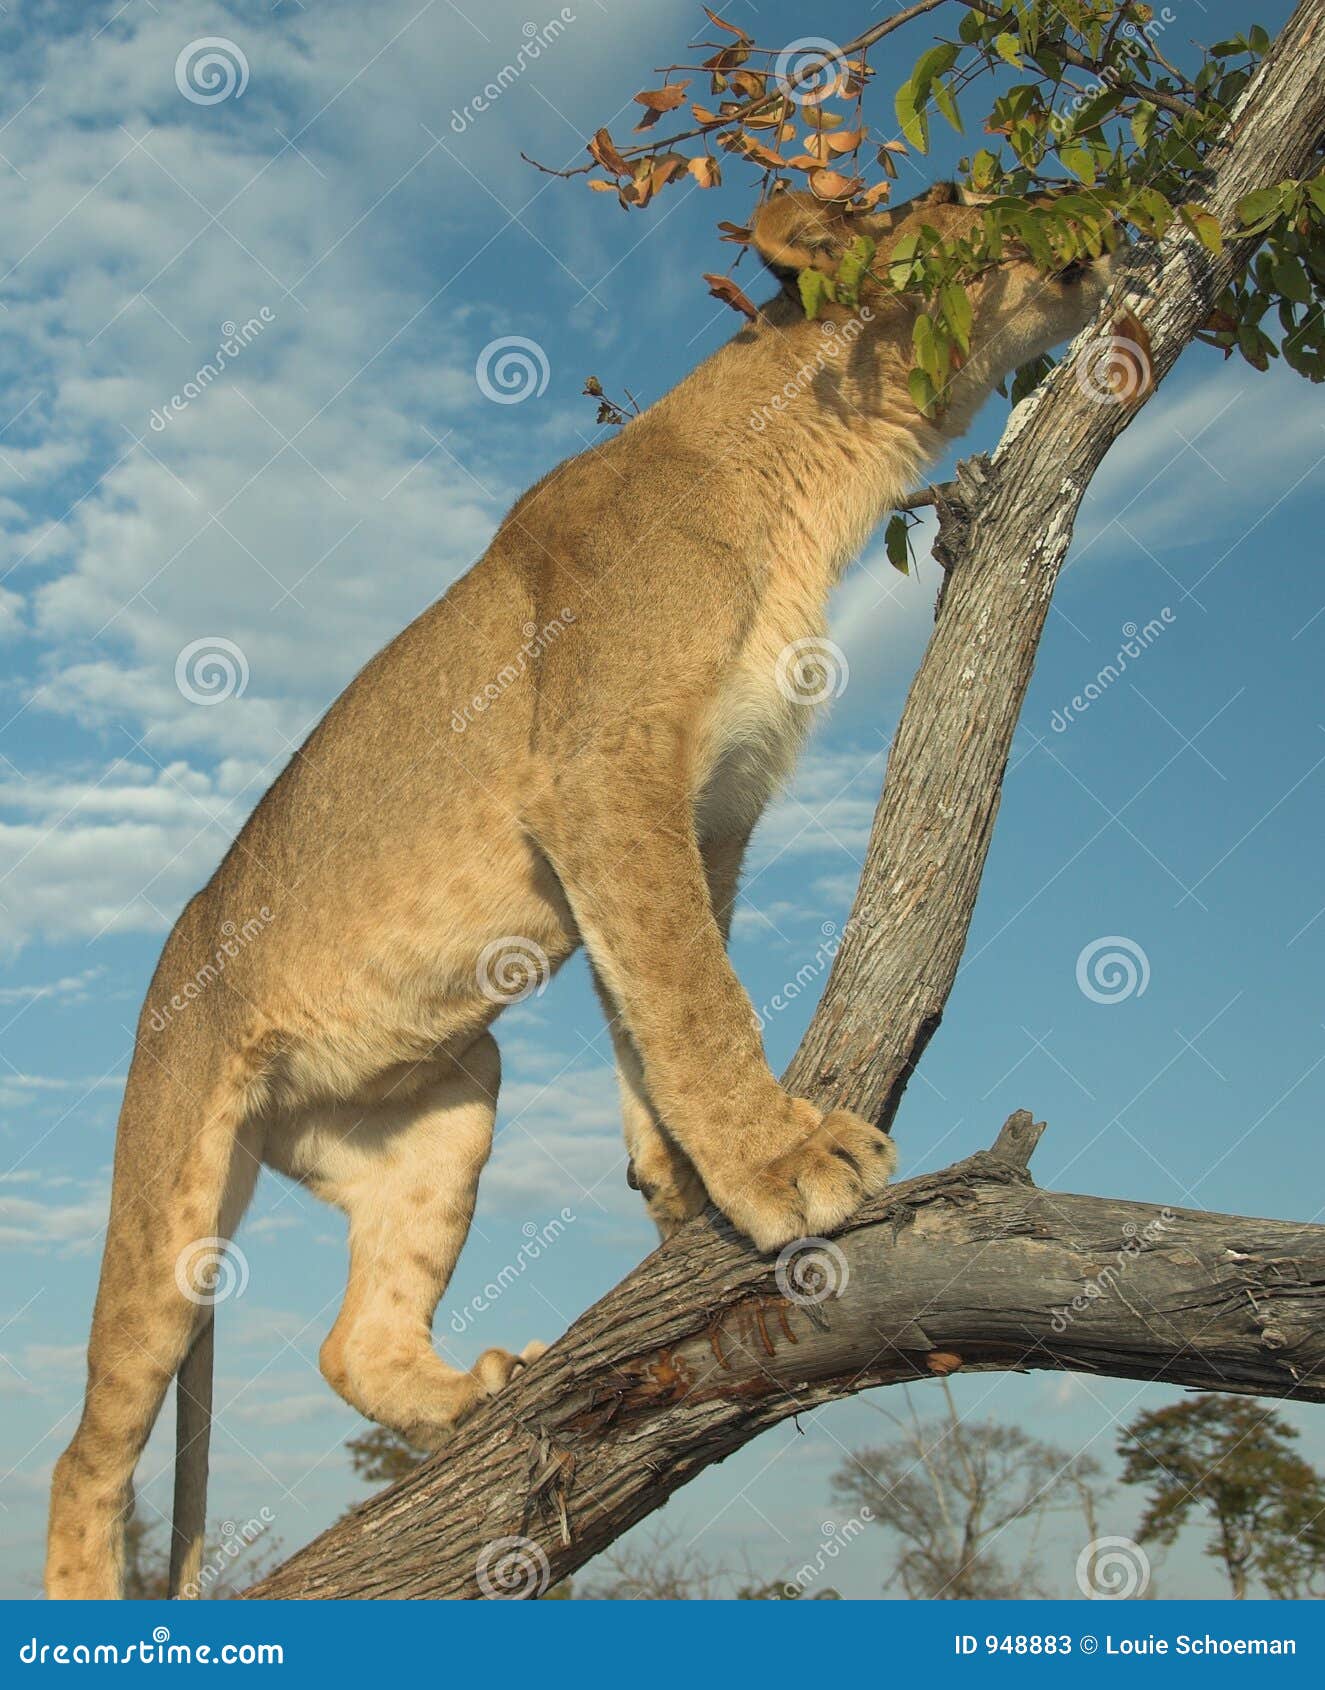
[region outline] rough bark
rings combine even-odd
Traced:
[[[1011,1117],[993,1148],[944,1171],[907,1181],[870,1205],[832,1242],[776,1262],[759,1256],[716,1214],[680,1233],[584,1315],[539,1363],[464,1427],[449,1452],[364,1505],[248,1592],[252,1598],[472,1598],[495,1593],[529,1595],[572,1572],[702,1470],[777,1421],[867,1387],[969,1369],[1067,1369],[1189,1386],[1325,1400],[1325,1229],[1040,1191],[1025,1168],[1040,1128],[1022,1113]]]
[[[1196,1386],[1325,1400],[1325,1229],[1038,1192],[1024,1171],[1036,1129],[1014,1116],[993,1152],[899,1186],[852,1221],[826,1260],[842,1294],[810,1302],[714,1215],[690,1226],[581,1318],[545,1358],[467,1425],[446,1455],[356,1511],[252,1589],[252,1597],[469,1597],[515,1573],[511,1594],[529,1594],[578,1567],[702,1470],[780,1419],[869,1386],[963,1368],[1064,1368]],[[820,1006],[787,1075],[799,1093],[891,1121],[910,1073],[938,1024],[965,945],[1016,724],[1078,504],[1109,446],[1145,402],[1101,403],[1082,392],[1070,353],[1057,374],[1013,416],[994,459],[965,466],[956,500],[941,510],[940,547],[950,573],[937,624],[895,741],[852,919]],[[1325,128],[1325,2],[1303,0],[1239,105],[1201,200],[1227,225],[1244,194],[1306,172]],[[1153,381],[1159,383],[1245,254],[1232,242],[1218,260],[1178,230],[1139,257],[1101,327],[1124,305],[1149,333]],[[501,1538],[525,1539],[506,1562],[490,1548]]]

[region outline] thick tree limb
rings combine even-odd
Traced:
[[[572,1572],[707,1466],[782,1419],[867,1387],[965,1370],[1053,1368],[1325,1401],[1325,1229],[1039,1191],[1024,1166],[1040,1130],[1025,1113],[1011,1117],[994,1148],[944,1171],[904,1182],[872,1204],[831,1244],[782,1266],[759,1256],[716,1214],[681,1232],[582,1317],[540,1363],[464,1427],[448,1452],[343,1521],[247,1593],[254,1598],[464,1598],[482,1595],[477,1572],[485,1547],[504,1537],[527,1539],[515,1557],[530,1573],[521,1593],[534,1593],[544,1554],[552,1581]]]
[[[260,1597],[476,1596],[479,1552],[501,1536],[530,1538],[555,1579],[572,1571],[701,1471],[780,1419],[866,1387],[963,1367],[1052,1367],[1325,1401],[1325,1229],[1037,1192],[1024,1169],[1036,1132],[1028,1117],[1013,1117],[993,1152],[899,1186],[853,1220],[827,1261],[844,1276],[844,1294],[818,1304],[792,1299],[774,1269],[713,1215],[687,1228],[580,1319],[546,1357],[469,1423],[448,1452],[332,1529],[249,1592]],[[1014,415],[992,463],[967,464],[938,508],[948,587],[894,744],[856,904],[824,996],[786,1078],[802,1094],[891,1121],[907,1079],[939,1022],[965,944],[1012,740],[1048,607],[1085,486],[1146,395],[1121,405],[1087,397],[1073,357]],[[1306,172],[1325,126],[1325,0],[1303,0],[1237,108],[1202,201],[1227,226],[1244,194]],[[1199,327],[1245,252],[1232,242],[1217,260],[1180,229],[1140,261],[1125,290],[1126,307],[1146,328],[1157,383]]]

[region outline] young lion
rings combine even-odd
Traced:
[[[891,1140],[862,1118],[787,1095],[767,1067],[752,1010],[724,950],[738,872],[750,830],[793,762],[811,714],[785,685],[788,649],[823,634],[827,595],[874,526],[1009,370],[1082,328],[1108,291],[1107,262],[1048,279],[1014,258],[974,285],[972,348],[938,421],[925,421],[907,396],[915,302],[866,288],[865,311],[834,307],[808,322],[796,296],[799,269],[831,269],[862,229],[880,242],[876,268],[895,241],[925,225],[960,233],[978,217],[948,185],[886,214],[850,220],[800,193],[776,196],[757,219],[754,242],[786,286],[757,319],[615,437],[555,469],[514,505],[481,561],[365,667],[275,783],[167,940],[141,1018],[119,1126],[110,1214],[80,1426],[54,1472],[46,1588],[51,1597],[111,1597],[120,1590],[123,1526],[135,1465],[172,1377],[179,1373],[180,1426],[172,1589],[191,1585],[202,1555],[213,1319],[194,1269],[235,1230],[264,1162],[348,1213],[351,1263],[344,1303],[319,1356],[326,1379],[354,1407],[427,1449],[541,1349],[485,1350],[468,1373],[448,1367],[431,1347],[431,1323],[467,1233],[493,1131],[500,1063],[490,1028],[511,990],[511,957],[555,969],[583,940],[612,1027],[633,1175],[664,1237],[712,1200],[762,1250],[833,1229],[886,1183],[895,1163]]]

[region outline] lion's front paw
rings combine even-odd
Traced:
[[[751,1171],[745,1182],[720,1204],[726,1214],[762,1251],[774,1250],[795,1239],[829,1233],[848,1219],[864,1201],[885,1188],[897,1164],[893,1139],[849,1111],[839,1110],[825,1115],[806,1137],[765,1166]]]
[[[471,1371],[488,1395],[494,1395],[501,1391],[515,1373],[536,1360],[546,1352],[548,1345],[536,1340],[528,1343],[518,1355],[501,1348],[491,1348],[481,1353]]]

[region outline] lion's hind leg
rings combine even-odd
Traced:
[[[502,1349],[486,1349],[467,1372],[448,1365],[433,1349],[431,1323],[470,1228],[480,1173],[490,1153],[500,1071],[496,1042],[486,1033],[436,1073],[379,1102],[318,1109],[287,1129],[281,1159],[318,1194],[344,1210],[349,1218],[350,1266],[346,1293],[339,1315],[319,1354],[322,1372],[334,1389],[365,1416],[395,1430],[417,1448],[432,1449],[444,1442],[457,1422],[543,1348],[532,1344],[518,1356]]]

